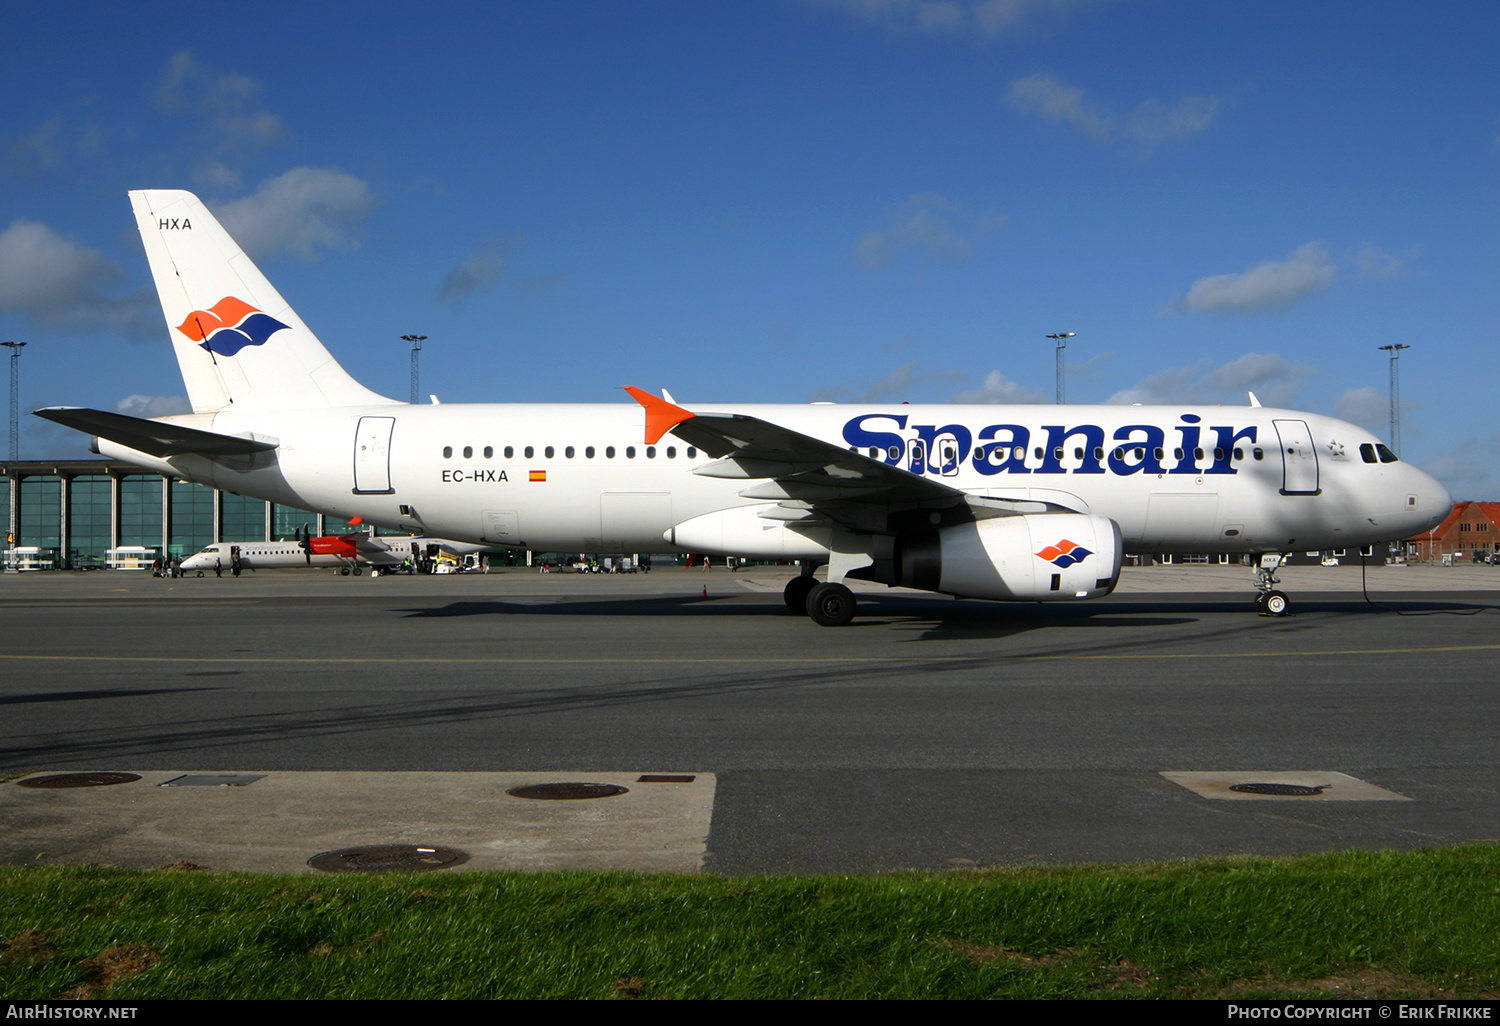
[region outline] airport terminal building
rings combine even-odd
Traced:
[[[364,530],[337,518],[174,479],[120,461],[88,459],[81,460],[0,462],[0,501],[9,513],[8,524],[15,524],[15,539],[4,548],[36,547],[50,551],[52,564],[59,569],[79,569],[104,566],[109,550],[125,546],[140,546],[179,559],[217,541],[262,541],[290,538],[305,525],[315,534],[333,534]]]

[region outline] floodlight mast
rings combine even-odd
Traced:
[[[1067,339],[1075,337],[1076,333],[1070,332],[1063,333],[1052,333],[1045,335],[1056,343],[1056,404],[1061,405],[1065,404],[1065,373],[1064,354]]]
[[[421,348],[421,343],[426,340],[427,336],[410,334],[401,336],[401,339],[411,344],[410,370],[410,404],[417,404],[419,400],[419,355]]]
[[[28,343],[19,341],[6,341],[0,344],[11,349],[10,360],[9,459],[12,463],[18,460],[18,365],[22,350]]]
[[[1378,347],[1381,351],[1388,351],[1390,355],[1390,437],[1392,451],[1400,456],[1400,436],[1401,428],[1399,404],[1399,360],[1401,351],[1411,348],[1408,344],[1392,344]]]

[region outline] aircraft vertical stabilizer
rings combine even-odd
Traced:
[[[396,404],[359,384],[337,362],[197,197],[179,190],[131,191],[130,197],[168,327],[194,412]]]

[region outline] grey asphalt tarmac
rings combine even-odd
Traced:
[[[1441,845],[1500,838],[1500,612],[1500,567],[1370,568],[1365,602],[1359,566],[1284,570],[1294,616],[1269,619],[1251,611],[1248,569],[1213,567],[1128,568],[1115,596],[1089,603],[1021,606],[950,600],[875,587],[860,590],[861,616],[848,628],[826,629],[786,612],[779,593],[787,571],[658,570],[638,576],[513,573],[415,578],[342,578],[310,571],[169,581],[115,571],[0,576],[0,775],[0,861],[198,862],[213,868],[257,869],[244,822],[263,824],[267,845],[283,830],[289,853],[341,839],[370,843],[441,835],[447,822],[494,859],[524,847],[528,866],[592,864],[735,874],[875,871]],[[505,803],[477,802],[455,774],[633,781],[641,772],[699,775],[673,813],[669,791],[653,791],[649,808],[610,798],[570,803],[568,828],[509,824]],[[1329,786],[1316,797],[1227,798],[1164,775],[1210,773]],[[631,844],[583,829],[616,814],[670,821],[674,855],[621,855]],[[254,804],[154,786],[187,771],[267,773]],[[78,769],[142,772],[143,782],[67,793],[17,788],[15,777]],[[498,819],[480,829],[467,819],[494,805]],[[605,857],[579,856],[564,833]],[[286,824],[315,821],[323,831],[299,833]],[[645,826],[624,831],[652,849]]]

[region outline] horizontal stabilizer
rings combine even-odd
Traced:
[[[244,455],[275,450],[275,443],[219,434],[155,420],[144,419],[117,413],[72,407],[51,407],[33,411],[37,416],[159,458],[190,454],[208,457]]]

